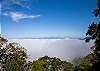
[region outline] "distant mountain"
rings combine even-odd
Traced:
[[[85,38],[81,37],[7,37],[10,39],[76,39],[81,40],[85,40]]]

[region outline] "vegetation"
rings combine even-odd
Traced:
[[[93,22],[88,28],[88,30],[86,34],[87,38],[86,36],[86,42],[89,42],[90,40],[94,40],[94,46],[92,46],[92,49],[95,56],[95,62],[94,62],[92,67],[92,71],[100,71],[100,68],[97,66],[100,66],[100,21],[98,22]],[[97,7],[95,11],[94,10],[94,14],[97,19],[99,19],[100,15],[100,0],[98,0],[97,5]],[[99,18],[97,18],[97,17],[98,17]]]
[[[32,67],[32,71],[73,71],[73,65],[70,63],[65,61],[61,61],[60,59],[55,57],[53,58],[47,57],[49,56],[44,56],[44,57],[37,59],[39,60],[33,61]]]
[[[96,58],[94,53],[90,54],[87,56],[83,58],[75,59],[73,60],[77,60],[79,61],[78,64],[78,65],[74,67],[73,64],[69,63],[71,62],[62,61],[58,58],[55,57],[51,58],[47,56],[42,57],[37,60],[33,60],[33,62],[28,61],[28,62],[26,61],[27,57],[26,50],[17,43],[8,43],[8,40],[3,38],[4,37],[0,37],[0,61],[1,71],[91,71],[93,64],[94,61],[95,63],[95,58]]]
[[[26,61],[27,57],[26,50],[17,43],[9,43],[7,39],[4,39],[4,38],[0,36],[0,70],[3,71],[73,71],[74,69],[73,64],[70,63],[65,61],[61,61],[60,59],[55,57],[53,58],[51,58],[47,56],[42,57],[37,60],[32,62],[28,61],[28,62]]]
[[[93,24],[89,25],[88,30],[86,34],[86,38],[85,41],[88,42],[91,40],[94,40],[94,46],[91,47],[91,48],[93,51],[94,52],[85,57],[81,63],[77,66],[75,67],[75,71],[100,71],[100,68],[97,66],[100,66],[100,22],[93,22],[91,23]],[[99,19],[100,13],[100,0],[98,0],[97,4],[97,8],[96,11],[95,9],[93,13],[97,19]]]
[[[26,62],[27,54],[26,55],[26,50],[17,43],[8,43],[8,40],[3,38],[3,37],[0,36],[0,65],[1,71],[24,71],[24,66]]]
[[[82,61],[75,67],[74,71],[92,71],[92,69],[93,63],[95,59],[94,60],[95,56],[94,54],[90,54],[88,55],[82,59]]]

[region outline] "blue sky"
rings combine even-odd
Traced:
[[[0,14],[1,33],[2,34],[7,36],[8,37],[48,37],[62,36],[60,37],[67,36],[76,37],[80,37],[84,35],[85,35],[85,33],[89,24],[94,20],[94,18],[92,14],[93,9],[97,8],[96,7],[96,0],[0,0],[1,11]]]

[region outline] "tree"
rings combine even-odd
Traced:
[[[100,57],[99,55],[100,55],[99,51],[100,53],[100,22],[98,23],[93,22],[90,26],[89,24],[88,30],[86,34],[87,38],[86,36],[86,42],[89,42],[91,39],[95,41],[94,44],[95,45],[91,48],[94,49],[94,53],[99,57]],[[94,15],[97,17],[99,17],[100,13],[100,0],[98,0],[97,7],[98,8],[94,11]],[[98,9],[98,13],[97,11]]]
[[[73,65],[70,63],[65,61],[61,61],[60,59],[55,57],[53,58],[47,57],[49,56],[46,56],[42,57],[35,61],[33,61],[32,66],[32,71],[73,71]]]
[[[93,13],[94,13],[95,17],[98,17],[100,14],[100,0],[98,0],[97,4],[97,8],[95,9]]]
[[[91,48],[93,51],[94,52],[85,57],[79,65],[75,67],[74,71],[100,71],[100,68],[97,66],[100,66],[100,22],[93,22],[91,23],[93,24],[89,25],[88,30],[86,34],[86,38],[85,41],[88,42],[91,40],[94,40],[94,46],[91,47]],[[100,0],[98,0],[97,4],[97,8],[95,9],[93,13],[97,19],[99,19],[100,13]]]
[[[83,58],[81,62],[75,67],[74,71],[91,71],[92,70],[92,66],[95,59],[94,60],[95,56],[92,52],[91,54],[90,54]]]
[[[72,61],[73,65],[76,66],[79,64],[80,64],[80,62],[85,58],[83,57],[75,57]]]
[[[7,39],[4,39],[4,38],[0,36],[0,65],[1,71],[24,71],[24,64],[26,63],[27,53],[26,55],[26,50],[21,46],[17,43],[9,43]]]
[[[100,71],[100,69],[98,66],[99,64],[100,66],[99,62],[100,64],[100,21],[98,22],[93,22],[90,26],[89,24],[88,30],[86,34],[87,38],[86,36],[86,42],[89,42],[90,40],[94,40],[94,46],[92,48],[94,52],[95,58],[95,63],[93,63],[92,70],[95,71]],[[95,9],[94,12],[93,12],[96,18],[99,19],[100,15],[100,0],[98,0],[97,5],[96,11]],[[99,68],[99,70],[97,70],[97,66]]]
[[[24,67],[24,71],[31,71],[32,63],[33,62],[29,61],[25,63]]]
[[[8,55],[5,53],[6,51],[5,47],[8,41],[8,40],[3,38],[3,36],[2,38],[0,34],[0,70],[4,70],[5,66],[6,61],[7,63],[7,59]]]

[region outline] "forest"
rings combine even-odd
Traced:
[[[2,33],[0,36],[0,71],[100,71],[100,21],[94,22],[93,20],[92,24],[90,24],[86,33],[86,37],[84,39],[85,42],[87,43],[91,41],[91,39],[94,43],[92,47],[90,47],[92,52],[89,54],[87,56],[74,59],[74,64],[70,62],[64,61],[59,58],[55,57],[51,57],[47,56],[41,57],[36,60],[30,61],[28,59],[28,55],[26,51],[27,51],[24,47],[20,45],[20,43],[11,42],[7,42],[10,41],[6,38],[2,36]],[[100,0],[97,1],[97,6],[95,10],[94,9],[93,13],[96,19],[100,19]]]

